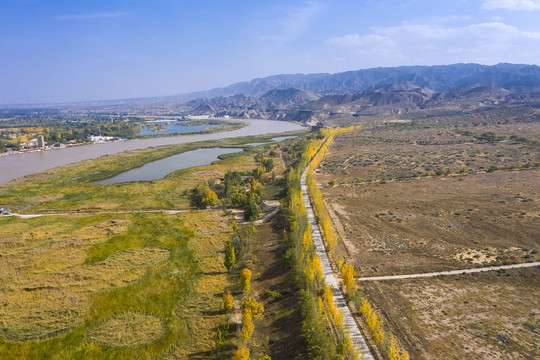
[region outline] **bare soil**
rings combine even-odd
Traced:
[[[427,144],[421,144],[409,137],[395,137],[399,135],[412,135],[412,130],[398,135],[393,131],[386,132],[375,138],[364,136],[362,132],[341,137],[335,142],[316,173],[318,183],[326,185],[334,179],[338,184],[344,182],[351,183],[369,180],[381,180],[412,176],[433,175],[443,172],[449,172],[455,174],[461,171],[472,172],[485,172],[493,165],[500,168],[507,167],[514,167],[526,164],[534,164],[540,161],[540,147],[526,144],[507,142],[473,142],[467,137],[446,131],[439,131],[433,134],[429,133],[434,129],[427,129],[428,133],[419,138],[426,139]],[[456,139],[465,138],[463,143],[447,140],[451,136]]]
[[[406,346],[412,359],[484,359],[488,360],[519,359],[537,359],[540,349],[540,268],[531,268],[453,276],[449,277],[362,283],[363,291],[373,303],[378,304],[378,311],[383,314],[386,322]]]

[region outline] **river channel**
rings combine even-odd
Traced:
[[[215,133],[152,138],[88,145],[36,152],[10,155],[0,157],[0,184],[6,183],[16,178],[84,160],[97,158],[103,156],[125,151],[159,146],[238,137],[259,135],[301,130],[306,128],[297,124],[288,122],[272,120],[238,120],[247,122],[248,126],[235,130]]]

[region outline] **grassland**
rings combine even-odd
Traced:
[[[258,150],[251,147],[246,151],[225,156],[214,164],[178,171],[161,180],[110,185],[92,183],[154,160],[199,147],[238,146],[246,142],[260,141],[260,137],[227,140],[133,151],[77,163],[13,181],[0,187],[1,204],[16,210],[63,214],[26,219],[15,217],[0,217],[0,358],[4,359],[122,359],[141,358],[207,359],[215,356],[214,336],[218,326],[228,321],[228,315],[222,307],[221,293],[231,280],[223,264],[223,247],[230,235],[230,217],[221,210],[195,210],[190,207],[187,191],[200,181],[220,178],[229,170],[251,170],[256,164],[254,157]],[[265,197],[277,198],[281,190],[277,182],[267,190]],[[220,355],[230,356],[235,347],[229,342]],[[181,213],[146,212],[154,210],[187,210]]]
[[[540,148],[533,142],[508,140],[512,134],[534,140],[539,128],[538,123],[474,123],[474,133],[463,132],[465,122],[451,126],[444,120],[437,124],[400,124],[371,127],[337,137],[313,178],[321,185],[327,208],[340,239],[335,251],[335,257],[355,266],[359,276],[370,276],[418,273],[501,264],[538,261],[540,218],[538,210],[540,175],[538,168],[523,168],[523,163],[536,164],[540,159]],[[380,282],[361,282],[358,287],[383,317],[384,321],[414,359],[507,359],[533,359],[538,352],[538,268],[512,271],[415,280]],[[507,141],[481,139],[476,135],[490,131]],[[331,183],[350,183],[342,186],[327,186]],[[494,167],[518,169],[493,171]]]

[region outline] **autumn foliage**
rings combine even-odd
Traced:
[[[288,229],[284,233],[284,237],[291,243],[290,256],[298,283],[302,290],[300,291],[303,322],[303,336],[308,352],[308,358],[334,359],[357,359],[358,355],[353,345],[349,334],[343,325],[343,316],[336,306],[331,287],[325,286],[321,264],[321,260],[317,255],[311,229],[308,223],[300,183],[300,179],[303,171],[313,159],[315,167],[320,162],[332,138],[335,134],[348,130],[336,129],[321,129],[318,135],[313,137],[305,144],[301,159],[296,167],[290,170],[287,176],[288,194],[283,207],[288,223]],[[323,212],[322,194],[316,194],[312,192],[314,207],[325,238],[327,247],[330,251],[335,248],[337,237],[333,231],[327,214]],[[316,187],[309,174],[306,181],[311,191]],[[328,219],[325,221],[324,213]]]
[[[249,360],[250,354],[250,352],[248,348],[247,347],[243,347],[237,350],[232,358],[232,360]]]
[[[245,291],[246,291],[250,290],[251,286],[250,281],[251,283],[251,279],[252,273],[250,269],[244,268],[241,272],[241,288]]]
[[[409,354],[404,350],[400,349],[394,336],[390,334],[385,334],[382,320],[373,309],[366,297],[362,301],[360,308],[360,312],[371,334],[373,339],[378,346],[387,356],[391,360],[409,360]],[[385,340],[388,336],[390,340],[390,346],[385,346]]]
[[[347,289],[348,292],[350,293],[354,292],[354,286],[355,284],[354,279],[356,275],[356,273],[353,266],[345,264],[341,266],[341,276],[344,284]]]
[[[222,294],[223,300],[223,304],[225,309],[228,310],[232,309],[233,303],[233,295],[228,292],[226,292]]]

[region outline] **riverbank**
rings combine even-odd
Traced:
[[[46,151],[12,155],[0,158],[0,185],[20,177],[84,160],[93,159],[106,155],[127,151],[167,145],[172,145],[210,140],[216,140],[260,135],[305,130],[305,127],[294,123],[272,120],[232,120],[241,121],[249,124],[241,129],[224,132],[219,132],[204,134],[173,136],[144,139],[130,140],[119,142],[80,146],[60,149],[53,151]]]

